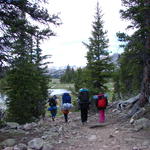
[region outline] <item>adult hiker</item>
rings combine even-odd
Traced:
[[[73,106],[71,103],[71,97],[69,93],[64,93],[62,96],[62,104],[61,109],[64,115],[65,122],[67,123],[68,121],[68,115],[70,111],[70,110]]]
[[[57,112],[57,97],[55,94],[53,97],[49,98],[48,102],[50,107],[49,106],[48,111],[52,112],[51,113],[52,120],[55,121],[55,119]]]
[[[88,111],[90,102],[89,101],[89,90],[85,88],[81,88],[79,91],[78,100],[78,102],[81,114],[81,121],[83,125],[86,123],[87,123],[88,117]]]
[[[100,123],[104,123],[105,121],[105,110],[108,104],[108,100],[106,94],[102,94],[104,93],[96,95],[96,106],[99,112],[99,121]]]

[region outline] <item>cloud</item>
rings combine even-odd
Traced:
[[[47,7],[50,13],[56,13],[60,12],[60,17],[62,20],[63,24],[55,29],[54,29],[58,36],[50,38],[50,40],[46,41],[42,44],[42,47],[44,54],[51,54],[52,56],[51,61],[55,62],[51,65],[57,66],[61,66],[72,65],[81,66],[86,65],[86,58],[85,58],[87,50],[85,46],[81,43],[84,42],[88,42],[88,39],[91,35],[92,27],[92,23],[94,20],[94,18],[96,10],[96,6],[97,0],[51,0],[49,5]],[[121,7],[121,0],[116,0],[112,1],[108,0],[99,0],[99,3],[101,8],[104,15],[102,19],[103,19],[104,23],[104,30],[108,30],[109,46],[109,50],[113,52],[118,52],[120,51],[118,47],[119,44],[116,37],[116,32],[126,32],[125,29],[127,25],[127,22],[121,20],[120,16],[119,11]]]

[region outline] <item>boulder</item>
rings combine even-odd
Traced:
[[[7,139],[2,142],[0,144],[1,145],[5,147],[10,147],[15,145],[16,144],[16,140],[14,139]]]
[[[19,128],[19,124],[15,122],[7,122],[6,125],[7,128],[12,129],[18,129]]]
[[[28,142],[28,147],[36,150],[40,150],[43,146],[44,142],[43,139],[39,138],[34,138],[34,139]]]
[[[22,143],[17,144],[19,145],[15,145],[13,150],[27,150],[27,145],[26,145]]]
[[[140,118],[142,119],[135,120],[133,125],[134,125],[135,130],[138,131],[141,129],[145,129],[150,128],[150,120],[145,118]]]

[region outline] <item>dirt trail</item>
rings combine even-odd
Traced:
[[[110,111],[107,111],[106,117],[106,121],[105,125],[99,127],[91,128],[94,125],[98,125],[98,118],[97,114],[95,115],[89,114],[89,117],[87,125],[82,125],[80,121],[80,113],[78,112],[69,114],[70,120],[70,122],[63,127],[66,128],[64,136],[61,138],[60,143],[55,145],[55,150],[150,150],[150,146],[148,146],[150,142],[150,132],[144,131],[142,130],[138,132],[134,131],[132,125],[129,124],[129,120],[126,119],[126,120],[117,115],[113,114],[110,109]],[[59,123],[60,123],[60,120],[55,121]]]
[[[48,144],[49,142],[52,146],[52,150],[150,150],[150,134],[149,130],[141,130],[137,132],[132,129],[134,129],[127,119],[123,119],[122,117],[115,113],[111,111],[111,109],[107,111],[106,116],[106,122],[105,124],[98,127],[92,128],[90,128],[94,126],[92,125],[100,125],[98,122],[98,114],[92,114],[90,113],[88,118],[88,122],[85,126],[81,124],[80,116],[80,112],[75,112],[69,113],[69,122],[65,124],[63,116],[61,117],[57,117],[55,121],[52,121],[51,118],[45,118],[45,119],[41,125],[36,128],[38,129],[33,129],[27,134],[13,137],[13,136],[6,134],[0,135],[0,139],[3,140],[11,137],[12,138],[16,138],[18,143],[23,143],[27,144],[27,142],[34,138],[45,136],[50,136],[50,138],[45,139]]]

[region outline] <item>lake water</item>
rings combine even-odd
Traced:
[[[62,95],[64,93],[71,93],[71,91],[64,89],[48,89],[48,92],[49,96],[58,95]]]
[[[58,95],[62,95],[64,93],[71,93],[71,91],[64,89],[48,89],[48,92],[49,96]],[[5,102],[6,98],[6,96],[0,93],[0,107],[4,107]]]
[[[0,93],[0,108],[2,108],[6,109],[5,101],[7,97],[4,95]]]

